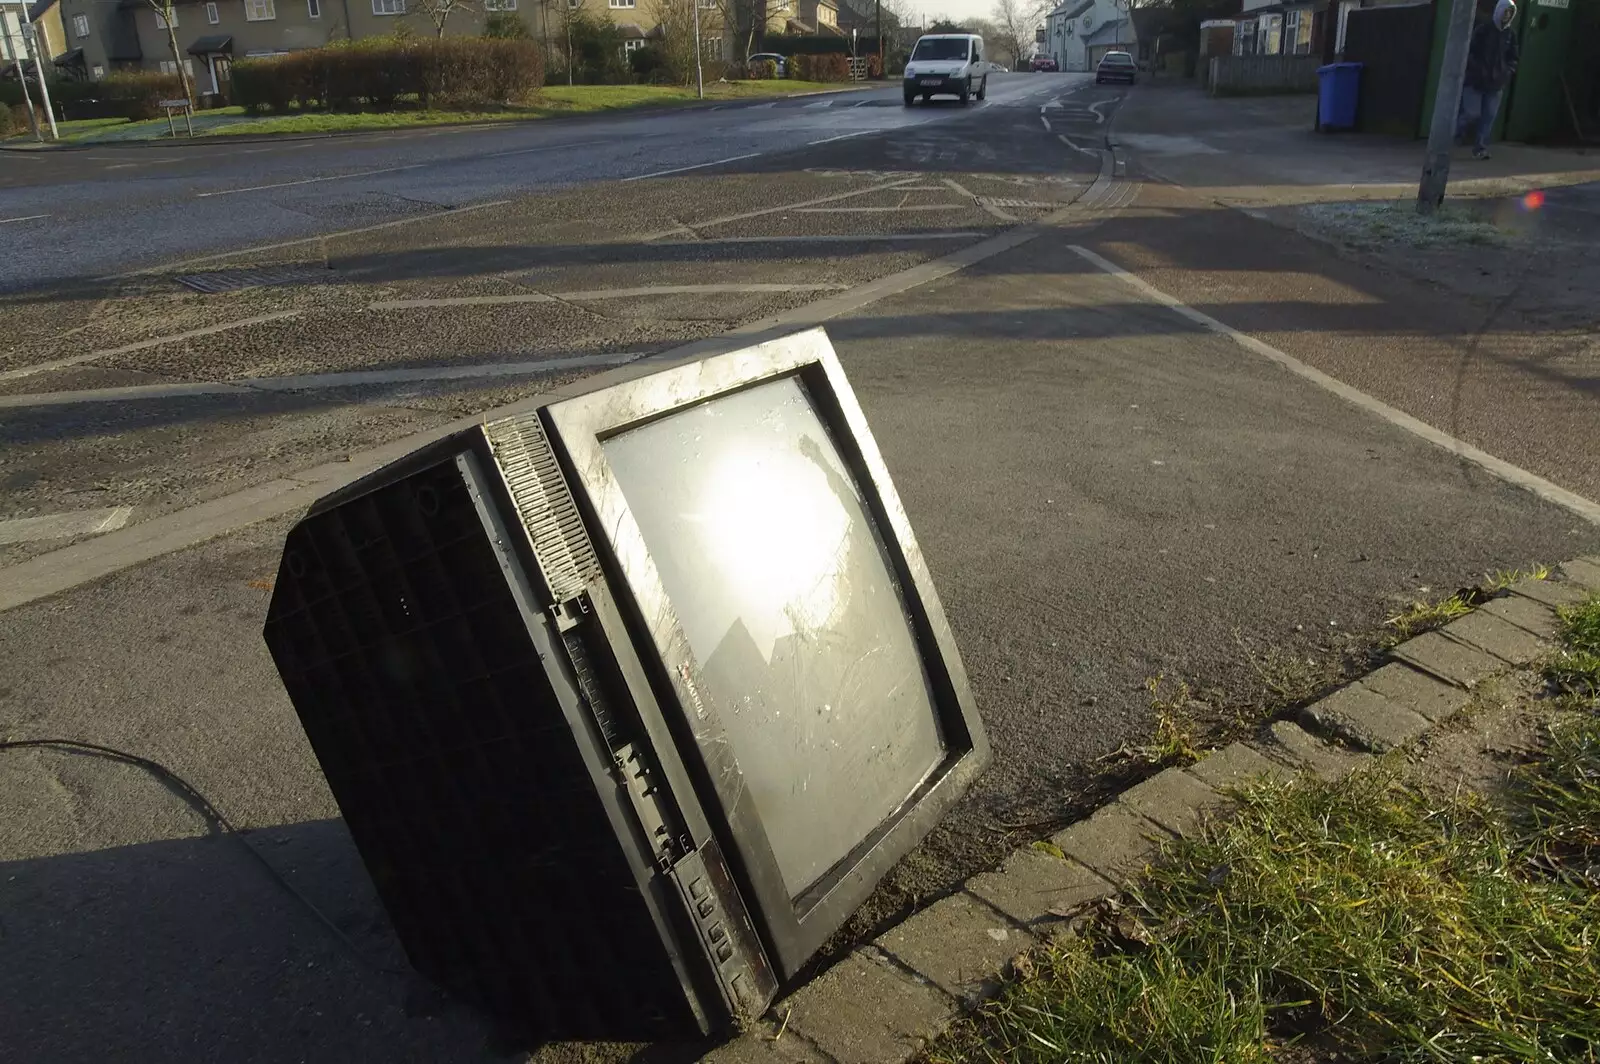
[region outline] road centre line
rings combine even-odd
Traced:
[[[622,182],[630,182],[681,173],[758,157],[765,153],[755,152],[746,154],[694,165],[665,170],[623,178]]]
[[[594,140],[584,142],[566,143],[550,145],[541,145],[532,147],[489,153],[479,158],[498,158],[564,149],[572,149],[596,146],[614,145],[618,142],[614,139]]]
[[[227,322],[145,340],[115,348],[98,350],[70,357],[0,372],[0,381],[19,379],[43,372],[67,368],[107,357],[131,353],[178,341],[215,334],[239,328],[297,317],[301,312],[297,310],[287,310]]]
[[[586,290],[549,293],[522,293],[494,296],[443,297],[370,302],[366,309],[373,311],[458,306],[488,306],[503,304],[595,301],[622,298],[638,298],[665,295],[696,294],[823,292],[847,290],[848,285],[831,283],[795,284],[769,283],[733,283],[727,284],[675,285],[647,286],[631,288]]]
[[[210,198],[249,192],[371,176],[420,168],[430,164],[424,163],[418,163],[377,169],[348,174],[324,176],[231,189],[196,194],[196,198]]]
[[[644,357],[642,352],[616,353],[502,363],[426,367],[397,370],[359,371],[263,378],[243,378],[231,381],[188,382],[0,396],[0,410],[82,405],[110,402],[146,401],[213,396],[237,396],[255,393],[287,393],[379,385],[516,376],[533,376],[564,370],[616,366]]]
[[[651,247],[698,246],[729,244],[795,243],[854,243],[945,240],[979,238],[990,235],[984,232],[950,230],[952,231],[896,233],[890,232],[842,234],[749,236],[713,238],[695,240],[663,240],[651,242]]]
[[[84,535],[102,534],[122,528],[132,514],[132,507],[122,506],[88,511],[75,511],[6,520],[0,520],[0,546]]]
[[[1362,409],[1481,468],[1504,481],[1524,489],[1595,524],[1600,524],[1600,504],[1488,453],[1442,431],[1339,380],[1166,294],[1131,272],[1080,245],[1068,245],[1072,251],[1106,273],[1181,316],[1215,334],[1232,339],[1236,343]]]
[[[795,208],[794,213],[834,214],[839,213],[896,213],[904,211],[942,211],[966,209],[967,205],[963,204],[947,203],[943,204],[915,204],[899,206],[829,207]]]
[[[835,142],[862,136],[885,132],[881,129],[868,129],[826,138],[810,142],[805,146],[816,146]]]
[[[15,217],[14,218],[0,219],[0,224],[6,224],[51,218],[50,214],[35,214],[35,215]]]
[[[1041,114],[1040,116],[1040,120],[1044,128],[1048,131],[1052,131],[1052,127],[1048,119],[1045,115]]]

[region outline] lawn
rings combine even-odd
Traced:
[[[1144,1062],[1166,1064],[1343,1060],[1600,1062],[1600,644],[1600,596],[1563,614],[1564,647],[1546,671],[1571,713],[1557,719],[1544,752],[1496,800],[1420,793],[1408,784],[1399,764],[1385,761],[1338,784],[1263,782],[1243,791],[1237,817],[1175,847],[1168,860],[1121,899],[1092,915],[1080,934],[1023,958],[1002,995],[928,1051],[930,1062]]]
[[[223,126],[207,134],[216,136],[337,132],[402,128],[458,123],[513,121],[655,106],[681,106],[698,102],[694,88],[648,85],[557,85],[545,87],[532,104],[485,111],[407,110],[367,113],[311,113],[266,117],[258,121]],[[733,100],[840,89],[840,85],[789,80],[721,82],[706,86],[706,99]]]
[[[251,121],[238,121],[245,113],[243,108],[231,107],[201,112],[195,116],[196,136],[215,136],[329,133],[408,128],[448,124],[535,120],[549,117],[658,106],[683,106],[698,102],[694,88],[647,85],[554,85],[545,87],[533,103],[481,111],[401,109],[384,112],[308,112],[269,116]],[[122,119],[98,119],[59,123],[62,142],[165,138],[168,121],[164,118],[133,123]],[[717,82],[706,86],[706,99],[735,100],[841,90],[840,84],[785,80]]]

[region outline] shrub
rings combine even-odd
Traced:
[[[25,109],[20,105],[16,105],[0,102],[0,137],[7,137],[27,132],[29,127]]]
[[[634,76],[642,82],[650,82],[667,78],[667,55],[658,45],[647,45],[632,52],[629,57],[629,63]]]
[[[182,98],[184,94],[181,79],[175,74],[143,71],[113,72],[95,84],[100,98],[121,101],[124,105],[124,113],[131,121],[161,117],[166,112],[158,105],[162,100]]]
[[[570,10],[565,28],[571,44],[568,62],[574,82],[582,84],[621,84],[632,81],[631,69],[622,59],[623,39],[619,30],[607,17],[596,17],[581,9]]]
[[[746,77],[752,80],[772,80],[777,78],[777,65],[775,60],[759,60],[746,63]]]
[[[789,58],[790,75],[801,80],[819,82],[840,82],[849,80],[849,65],[847,56],[839,53],[826,54],[794,55]]]
[[[233,99],[253,112],[287,112],[291,107],[390,110],[404,97],[415,97],[422,106],[468,106],[509,103],[524,99],[537,91],[543,80],[542,55],[532,39],[482,38],[425,38],[410,36],[345,42],[270,58],[239,61],[233,68]]]
[[[525,21],[515,11],[494,11],[487,14],[485,25],[484,37],[507,40],[528,40],[533,38],[533,33]]]

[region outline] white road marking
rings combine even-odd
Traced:
[[[1137,276],[1084,247],[1069,244],[1073,252],[1147,297],[1215,334],[1228,337],[1240,345],[1362,409],[1453,454],[1480,467],[1495,476],[1567,510],[1592,523],[1600,524],[1600,504],[1566,489],[1546,479],[1503,460],[1450,435],[1335,378],[1168,295]]]
[[[824,214],[847,213],[896,213],[906,211],[942,211],[966,209],[964,204],[921,204],[920,205],[886,206],[840,207],[796,208],[793,213],[811,213]]]
[[[366,309],[372,311],[458,306],[490,306],[498,304],[537,303],[564,301],[585,301],[685,294],[773,293],[839,291],[847,289],[848,285],[829,283],[800,284],[759,283],[735,283],[729,284],[677,285],[647,286],[631,288],[571,291],[552,293],[523,293],[493,296],[446,297],[371,302]]]
[[[1040,116],[1040,120],[1046,130],[1051,132],[1052,127],[1048,119],[1045,115],[1041,114]]]
[[[971,231],[944,231],[938,232],[887,233],[749,236],[717,238],[688,241],[654,241],[650,246],[658,247],[679,246],[700,246],[722,244],[797,243],[849,243],[915,241],[931,241],[957,239],[979,238],[990,234]]]
[[[1070,148],[1085,154],[1098,157],[1100,151],[1080,146],[1064,134],[1058,134],[1059,140]]]
[[[673,235],[679,235],[686,228],[691,232],[712,227],[802,208],[815,206],[885,190],[906,187],[920,178],[901,178],[892,181],[864,188],[793,203],[720,217],[696,223],[694,227],[685,227],[660,232],[639,238],[643,243]]]
[[[816,146],[835,142],[853,138],[882,132],[882,129],[874,129],[864,130],[843,134],[814,141],[808,142],[807,146]]]
[[[429,164],[419,163],[370,170],[349,174],[333,175],[273,183],[197,194],[195,198],[208,198],[294,186],[365,177],[420,168]]]
[[[835,101],[829,100],[821,101],[804,105],[803,109],[817,109],[828,108],[832,106]]]
[[[143,385],[61,392],[14,395],[0,395],[0,409],[20,409],[213,396],[239,396],[254,393],[276,393],[327,390],[360,386],[517,376],[534,376],[563,370],[614,366],[644,357],[642,352],[615,353],[499,363],[302,375],[222,381]]]
[[[691,171],[757,157],[764,153],[756,152],[693,165],[623,178],[624,183]]]
[[[13,218],[0,219],[0,224],[5,224],[50,218],[50,214],[35,214],[37,215],[15,217]]]
[[[237,320],[154,338],[110,349],[97,350],[66,358],[0,372],[0,381],[18,379],[42,372],[66,368],[102,358],[131,353],[169,343],[268,322],[297,317],[301,311],[288,310]]]
[[[1116,100],[1102,100],[1087,105],[1087,110],[1094,114],[1098,123],[1103,124],[1106,120],[1106,116],[1097,109],[1115,101]]]
[[[533,147],[496,152],[481,156],[485,158],[497,158],[557,150],[565,148],[571,149],[596,146],[617,144],[615,140],[593,140],[586,142],[566,143],[550,145],[542,145]]]
[[[0,546],[84,535],[93,535],[114,531],[123,527],[133,512],[131,507],[123,506],[114,508],[60,513],[35,517],[0,520]]]
[[[241,256],[258,254],[302,245],[319,243],[343,237],[363,234],[506,205],[513,201],[506,199],[462,206],[425,214],[415,215],[366,226],[340,230],[318,235],[197,257],[177,263],[143,268],[98,278],[102,281],[144,276],[155,273],[174,272],[198,265]]]

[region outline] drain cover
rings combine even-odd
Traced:
[[[255,287],[314,283],[328,279],[330,271],[323,267],[311,264],[290,264],[282,266],[215,271],[177,276],[176,282],[196,291],[208,294],[242,290]]]

